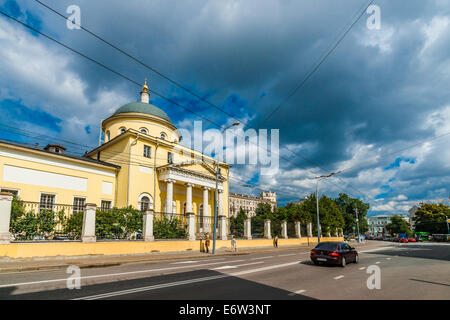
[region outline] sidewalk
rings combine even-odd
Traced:
[[[86,268],[115,266],[128,263],[147,262],[155,262],[199,258],[211,258],[212,254],[191,251],[189,252],[183,251],[181,252],[159,253],[152,253],[128,255],[110,255],[106,256],[98,255],[87,256],[69,257],[62,256],[49,258],[38,258],[22,259],[0,258],[0,273],[46,270],[52,270],[65,268],[69,265],[76,265],[81,268]],[[262,248],[249,248],[241,249],[236,252],[231,252],[231,249],[217,249],[214,256],[237,255],[246,255],[254,253],[273,252],[278,251],[297,250],[306,251],[310,249],[314,246],[285,246],[277,248],[266,247]]]

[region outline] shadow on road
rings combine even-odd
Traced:
[[[436,260],[450,261],[450,246],[446,245],[422,245],[404,244],[397,246],[393,246],[384,250],[379,250],[371,252],[366,252],[366,254],[395,256],[415,258],[433,259]]]
[[[63,300],[81,298],[103,294],[102,299],[137,300],[226,300],[230,299],[239,300],[312,300],[312,298],[299,294],[293,294],[289,291],[221,273],[213,270],[197,270],[189,272],[149,277],[137,279],[124,280],[86,285],[81,284],[81,289],[51,288],[47,283],[47,288],[39,287],[40,292],[25,293],[15,292],[28,287],[12,287],[0,289],[0,300],[27,300],[31,299],[44,300]],[[59,283],[59,287],[65,287],[66,283]],[[128,292],[121,293],[124,289]]]

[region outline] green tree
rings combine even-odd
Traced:
[[[230,230],[233,235],[238,236],[244,233],[244,220],[247,219],[247,215],[244,210],[241,207],[236,217],[231,217],[230,220]]]
[[[415,214],[414,221],[415,231],[422,232],[428,232],[432,234],[446,234],[447,232],[446,216],[450,219],[450,206],[442,204],[424,204],[420,206]]]
[[[360,233],[362,234],[367,232],[369,229],[367,218],[367,214],[370,207],[370,203],[365,203],[359,199],[349,197],[346,193],[340,193],[338,198],[335,199],[336,204],[340,207],[345,223],[344,230],[344,234],[353,233],[354,227],[356,231],[356,209],[358,210],[359,224]]]
[[[405,233],[409,238],[412,234],[412,233],[408,223],[400,216],[396,215],[395,215],[391,217],[391,221],[390,223],[386,225],[386,230],[392,235],[401,233]]]
[[[271,205],[267,203],[258,203],[257,208],[256,206],[255,212],[256,216],[260,216],[267,217],[272,215],[273,214]]]

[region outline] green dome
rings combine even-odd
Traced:
[[[151,104],[139,102],[133,102],[122,106],[118,109],[116,111],[113,115],[124,113],[140,113],[152,115],[163,119],[171,123],[172,123],[168,115],[163,111],[159,108]]]

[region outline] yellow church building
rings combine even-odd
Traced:
[[[39,203],[40,208],[52,208],[58,204],[72,205],[74,209],[84,207],[87,203],[95,204],[102,209],[131,206],[141,210],[153,209],[157,213],[185,215],[192,212],[206,222],[214,215],[214,204],[216,185],[218,190],[218,215],[228,217],[228,182],[229,166],[197,151],[185,147],[180,144],[181,137],[178,130],[164,111],[149,103],[149,91],[145,83],[138,102],[129,103],[119,108],[101,124],[104,138],[98,147],[81,157],[65,154],[65,147],[58,145],[49,145],[42,149],[36,147],[0,140],[0,191],[14,193],[23,200]]]

